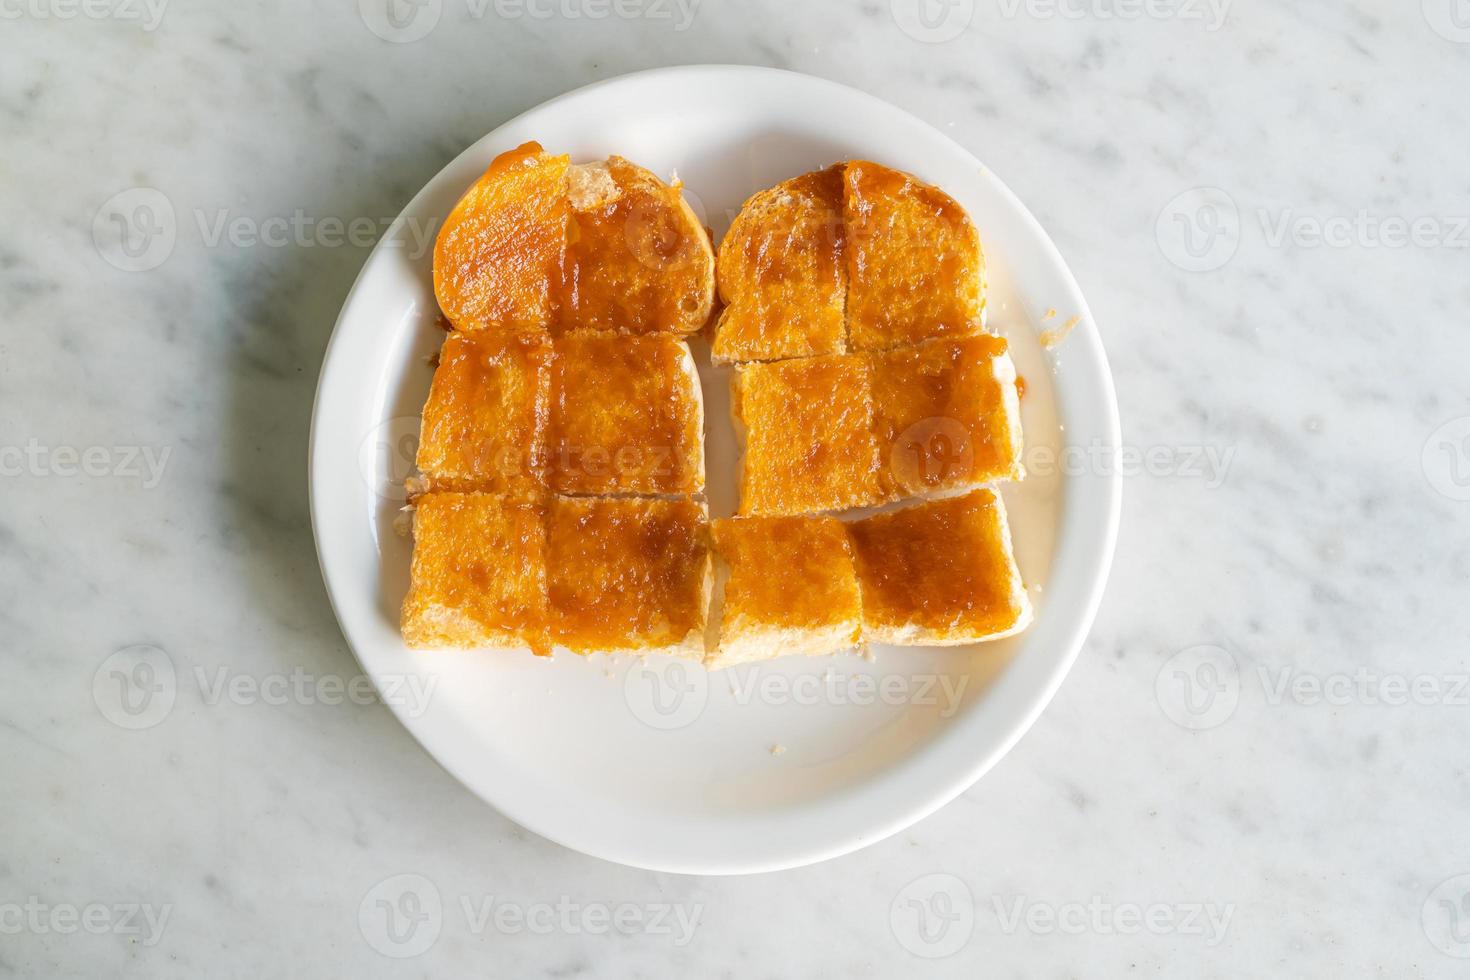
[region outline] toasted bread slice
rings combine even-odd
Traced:
[[[497,328],[521,331],[545,331],[553,319],[553,284],[558,280],[566,239],[568,157],[546,154],[538,143],[530,142],[496,157],[482,177],[464,195],[448,216],[437,237],[433,263],[435,293],[442,311],[456,328],[463,330]]]
[[[726,571],[718,643],[706,656],[706,665],[715,669],[788,655],[823,655],[857,646],[860,628],[859,592],[849,543],[842,523],[829,517],[783,517],[775,518],[743,518],[715,521],[711,528],[717,557]]]
[[[549,525],[549,584],[553,639],[576,653],[658,653],[702,659],[712,575],[704,507],[689,499],[561,498],[552,501]]]
[[[540,653],[549,653],[546,629],[548,606],[544,509],[540,504],[514,502],[484,494],[432,493],[419,498],[414,513],[414,543],[410,589],[402,606],[401,631],[408,646],[418,648],[528,647]]]
[[[693,494],[704,490],[702,395],[693,361],[686,344],[669,334],[632,337],[592,332],[574,332],[555,339],[551,375],[550,448],[550,483],[556,492],[578,495],[609,494]]]
[[[749,198],[723,239],[718,258],[719,293],[726,305],[721,313],[712,345],[712,357],[717,363],[770,360],[843,352],[845,348],[844,309],[847,276],[844,255],[842,167],[837,166],[788,180]]]
[[[523,494],[545,491],[547,417],[550,405],[552,344],[545,336],[484,331],[450,333],[443,345],[425,409],[416,463],[434,489],[467,487],[500,493]]]
[[[677,186],[668,186],[651,172],[615,155],[604,162],[573,166],[569,172],[570,221],[556,299],[560,330],[594,330],[635,334],[662,332],[686,335],[703,327],[710,317],[714,298],[714,256],[709,236]]]
[[[868,642],[895,645],[949,646],[1002,638],[1023,630],[1031,620],[1032,608],[1013,556],[1003,503],[993,490],[981,489],[964,496],[928,501],[905,509],[877,515],[848,524],[863,604],[863,639]]]
[[[978,233],[964,209],[947,194],[904,173],[867,161],[850,161],[844,169],[848,283],[847,306],[847,339],[851,350],[880,350],[911,344],[927,338],[973,334],[983,329],[984,262]]]
[[[875,411],[875,429],[882,457],[882,480],[886,497],[895,498],[977,487],[991,481],[1021,478],[1022,442],[1016,374],[1005,339],[989,335],[933,341],[870,355]]]
[[[746,365],[736,370],[732,408],[737,428],[744,433],[744,452],[741,465],[739,513],[743,516],[773,516],[834,511],[874,504],[883,499],[879,479],[880,459],[872,425],[873,413],[868,361],[854,356],[830,355],[812,358]]]

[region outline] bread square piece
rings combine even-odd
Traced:
[[[615,155],[603,162],[571,166],[568,175],[570,216],[557,296],[557,326],[562,331],[586,329],[635,334],[662,332],[685,334],[701,329],[710,317],[714,299],[715,261],[708,233],[684,199],[679,187],[667,185],[651,172]]]
[[[553,639],[576,653],[660,653],[702,659],[712,576],[704,507],[689,499],[557,498],[552,502],[549,526],[549,585]]]
[[[872,427],[873,411],[868,362],[860,357],[830,355],[813,358],[747,365],[736,371],[733,409],[738,427],[744,428],[744,451],[740,481],[740,515],[745,516],[774,516],[832,511],[870,505],[880,500],[878,446]]]
[[[557,280],[566,241],[568,157],[546,154],[538,143],[530,142],[496,157],[482,177],[463,196],[446,219],[436,240],[433,263],[434,290],[441,308],[453,325],[461,330],[498,329],[545,332],[551,326],[553,311],[552,284]]]
[[[992,490],[982,489],[963,496],[925,502],[902,510],[881,514],[848,524],[863,603],[863,639],[868,642],[898,645],[948,646],[1001,638],[1019,632],[1029,624],[1033,612],[1014,559],[1003,503]]]
[[[844,307],[847,281],[844,254],[842,170],[840,166],[795,177],[753,196],[745,204],[721,244],[717,266],[720,295],[727,305],[721,313],[712,345],[712,357],[717,363],[784,359],[845,351]]]
[[[550,652],[546,634],[547,607],[546,537],[543,506],[481,494],[431,493],[419,498],[414,514],[414,543],[410,589],[402,607],[401,628],[407,646],[418,648],[528,647],[541,654]]]
[[[847,323],[849,350],[880,350],[914,343],[927,338],[974,334],[983,328],[984,261],[978,233],[962,207],[947,194],[904,173],[867,161],[850,161],[844,170],[848,276]]]
[[[1022,445],[1016,373],[1004,339],[984,334],[967,338],[939,340],[871,355],[876,430],[883,464],[882,477],[885,494],[892,498],[977,487],[991,481],[1021,478]]]
[[[711,529],[716,552],[728,575],[725,581],[718,647],[708,654],[706,664],[715,669],[788,655],[823,655],[857,646],[860,627],[859,595],[849,542],[842,523],[830,517],[779,517],[775,518],[742,518],[715,521]]]
[[[579,331],[555,339],[551,376],[550,483],[555,491],[572,495],[621,494],[673,495],[698,493],[704,489],[702,398],[694,365],[686,344],[668,334],[634,337]]]
[[[452,332],[444,342],[425,407],[417,463],[432,488],[470,489],[524,496],[545,490],[547,416],[549,411],[552,349],[548,338],[530,335],[479,331],[471,333]]]

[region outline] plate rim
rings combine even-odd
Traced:
[[[820,77],[784,69],[734,64],[698,64],[646,69],[603,79],[568,91],[520,112],[469,144],[440,168],[409,200],[367,257],[342,303],[323,355],[314,398],[307,450],[308,497],[314,544],[328,599],[345,641],[365,674],[381,689],[380,676],[364,658],[343,608],[324,548],[320,472],[327,466],[318,436],[345,333],[344,322],[373,270],[410,215],[445,175],[496,137],[531,116],[610,87],[654,80],[720,74],[779,76],[800,85],[814,85],[906,117],[977,166],[1037,239],[1074,299],[1077,317],[1093,327],[1075,339],[1085,339],[1092,383],[1098,386],[1103,414],[1098,420],[1106,450],[1116,460],[1122,445],[1122,429],[1113,376],[1093,314],[1064,257],[1042,225],[1009,186],[965,146],[921,118],[871,93]],[[808,848],[800,855],[765,860],[673,859],[666,861],[571,840],[540,825],[513,800],[493,799],[435,751],[401,704],[383,699],[398,720],[431,759],[469,791],[517,825],[569,849],[622,865],[669,873],[709,875],[751,874],[803,867],[860,850],[908,828],[947,805],[971,787],[1012,750],[1049,705],[1077,659],[1094,624],[1113,565],[1121,516],[1122,478],[1115,465],[1098,481],[1104,517],[1095,546],[1095,566],[1064,646],[1024,710],[993,743],[926,796],[875,821],[869,829]],[[1068,418],[1058,387],[1059,418]]]

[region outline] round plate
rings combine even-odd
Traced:
[[[855,90],[800,74],[744,67],[708,66],[650,71],[599,83],[553,100],[500,127],[459,155],[416,196],[372,253],[343,308],[326,354],[315,405],[310,455],[311,514],[326,586],[345,635],[386,702],[433,756],[469,788],[520,825],[578,851],[647,869],[704,874],[744,873],[799,866],[864,847],[912,824],[964,791],[1020,739],[1061,683],[1091,624],[1110,562],[1120,506],[1118,411],[1104,353],[1082,295],[1057,251],[1033,217],[1000,181],[958,144],[897,108]],[[1008,337],[1027,388],[1023,403],[1029,479],[1004,489],[1021,567],[1038,610],[1034,626],[1013,640],[945,650],[873,648],[872,655],[782,660],[716,673],[677,660],[408,651],[398,633],[398,609],[406,590],[412,543],[396,529],[431,373],[428,360],[442,342],[431,279],[432,239],[442,218],[498,152],[533,139],[580,162],[620,154],[665,176],[677,173],[692,204],[719,238],[749,194],[800,173],[852,157],[874,159],[940,185],[968,209],[981,231],[989,264],[990,327]],[[715,517],[733,510],[735,450],[728,414],[728,377],[694,341],[706,401],[709,501]],[[1037,338],[1075,319],[1075,328],[1048,352]]]

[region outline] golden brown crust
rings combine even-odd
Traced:
[[[730,571],[724,592],[722,635],[767,630],[812,630],[851,625],[849,640],[855,645],[860,614],[857,583],[846,533],[840,521],[826,517],[778,517],[716,520],[711,527],[715,549]]]
[[[850,350],[879,350],[911,344],[927,338],[974,334],[982,329],[984,263],[978,233],[963,208],[946,193],[907,174],[869,161],[850,161],[844,170],[848,276],[847,333]]]
[[[714,256],[708,235],[678,189],[665,184],[652,173],[615,155],[603,163],[574,167],[566,250],[557,284],[557,323],[559,330],[592,330],[636,334],[660,332],[687,334],[700,329],[710,317],[714,296]]]
[[[717,362],[771,360],[845,351],[844,306],[846,278],[842,216],[843,185],[840,165],[794,178],[754,195],[745,204],[723,240],[718,257],[719,291],[726,306],[720,315],[711,349]]]
[[[806,359],[747,365],[736,372],[733,405],[746,436],[740,483],[740,515],[767,516],[833,511],[873,504],[881,499],[878,446],[872,430],[872,405],[868,362],[854,356],[832,355]]]
[[[975,641],[1010,632],[1025,622],[1030,610],[1011,555],[1002,506],[993,490],[984,489],[959,497],[930,501],[902,510],[877,515],[848,524],[862,596],[864,637],[877,642],[940,644]]]
[[[549,652],[546,634],[547,608],[546,539],[542,505],[510,502],[482,494],[432,493],[419,498],[415,512],[411,587],[402,607],[401,630],[409,647],[529,647],[540,653]]]
[[[688,499],[666,500],[587,498],[557,498],[551,505],[548,542],[553,639],[576,652],[670,652],[701,656],[709,593],[710,565],[703,507]]]
[[[425,408],[417,464],[435,489],[466,489],[521,494],[545,490],[547,416],[550,404],[552,345],[545,337],[486,331],[450,334],[444,343]]]
[[[455,327],[462,330],[499,329],[542,332],[552,323],[552,284],[557,280],[566,238],[567,206],[566,179],[569,157],[547,155],[539,144],[532,142],[497,156],[483,176],[466,192],[447,218],[437,237],[433,263],[434,290],[441,309]]]
[[[1019,419],[1015,417],[1014,370],[1009,363],[1005,339],[982,335],[952,340],[944,339],[871,355],[875,429],[883,463],[882,476],[885,495],[893,498],[973,486],[994,480],[1014,478],[1020,474]]]
[[[549,451],[552,488],[566,494],[691,494],[703,491],[702,409],[687,347],[672,335],[629,337],[578,331],[556,339],[552,365]]]

